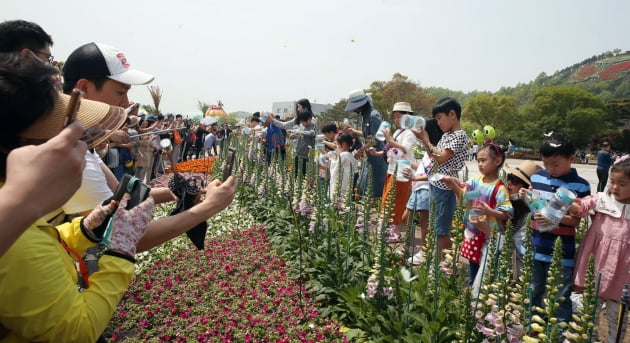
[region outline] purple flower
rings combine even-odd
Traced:
[[[495,337],[495,335],[494,330],[491,329],[486,327],[479,323],[477,323],[475,327],[476,327],[477,330],[483,334],[488,337]]]

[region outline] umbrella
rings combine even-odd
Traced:
[[[200,123],[203,124],[207,125],[211,125],[217,122],[217,119],[213,117],[209,116],[210,117],[205,117],[200,120]]]

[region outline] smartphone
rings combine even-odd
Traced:
[[[233,167],[235,162],[236,149],[234,148],[229,148],[227,152],[226,162],[223,171],[223,176],[222,181],[226,181],[228,177],[232,174]]]
[[[125,193],[130,193],[130,198],[125,209],[129,210],[139,204],[146,199],[149,195],[150,191],[150,187],[143,183],[137,178],[125,173],[121,179],[117,188],[114,193],[113,197],[105,202],[108,204],[112,200],[119,202],[122,198]]]
[[[69,102],[66,109],[64,124],[63,126],[66,127],[75,121],[76,117],[80,104],[80,100],[83,94],[81,90],[74,88],[71,93]]]

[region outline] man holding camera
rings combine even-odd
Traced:
[[[122,107],[129,107],[127,94],[132,85],[148,84],[153,80],[154,76],[132,68],[124,53],[113,47],[100,43],[88,43],[78,48],[69,55],[64,67],[64,91],[68,92],[74,88],[80,88],[84,93],[84,98]],[[236,188],[236,179],[232,177],[222,183],[217,180],[210,183],[206,189],[206,199],[198,199],[197,204],[190,209],[173,216],[161,218],[151,222],[146,233],[138,243],[137,247],[139,252],[152,248],[189,230],[222,210],[232,202]],[[95,182],[109,186],[110,193],[117,188],[118,184],[108,168],[103,168],[104,176],[97,180],[83,180],[84,183]],[[156,188],[151,190],[151,195],[157,203],[177,200],[168,188]],[[94,199],[92,203],[84,203],[83,211],[92,209],[110,196],[104,198]]]

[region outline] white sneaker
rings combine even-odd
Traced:
[[[422,251],[419,251],[414,255],[408,258],[407,261],[409,264],[416,265],[416,266],[421,264],[424,260],[424,257]]]

